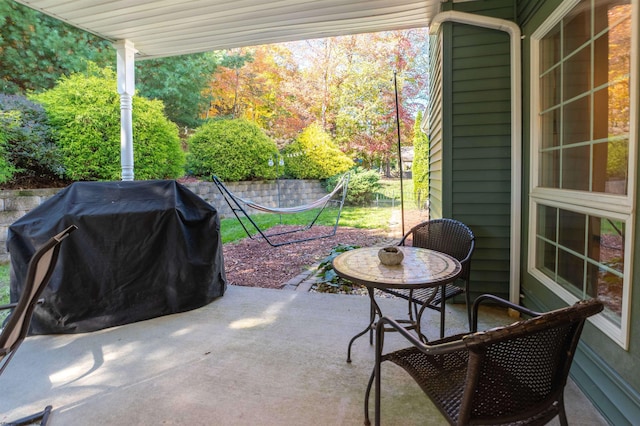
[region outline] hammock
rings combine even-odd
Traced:
[[[268,244],[274,247],[322,238],[330,237],[336,234],[338,224],[348,189],[349,173],[347,173],[340,178],[333,191],[319,199],[308,204],[292,207],[279,208],[267,207],[256,203],[250,200],[244,199],[234,194],[219,180],[217,176],[212,176],[213,181],[248,236],[253,239],[255,237],[249,231],[239,215],[240,214],[244,215],[259,234]],[[297,229],[270,234],[266,234],[246,211],[243,205],[264,213],[285,214],[293,214],[308,211],[316,208],[320,209],[310,223]],[[272,241],[268,238],[308,230],[313,226],[328,204],[341,190],[340,200],[333,201],[339,205],[339,209],[333,229],[329,233],[312,237],[276,243]]]

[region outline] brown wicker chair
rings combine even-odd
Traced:
[[[41,246],[32,256],[28,266],[27,276],[18,302],[0,306],[0,310],[12,310],[0,335],[0,375],[4,371],[13,356],[28,334],[33,312],[44,289],[47,285],[53,273],[58,256],[61,241],[77,228],[74,224],[54,236]],[[7,423],[13,425],[31,425],[38,421],[40,425],[46,425],[52,407],[48,405],[43,411],[27,417]]]
[[[563,397],[563,393],[574,354],[586,318],[603,310],[603,304],[595,299],[579,302],[572,306],[542,314],[532,311],[491,295],[481,295],[473,304],[472,334],[452,336],[425,344],[394,320],[384,317],[378,322],[376,330],[376,362],[365,395],[365,424],[370,425],[368,403],[372,385],[375,380],[375,424],[380,425],[380,373],[382,361],[391,361],[407,371],[434,403],[451,425],[496,424],[543,425],[558,415],[561,425],[567,425]],[[483,332],[476,332],[478,306],[485,299],[516,310],[533,318]],[[382,355],[385,329],[399,331],[413,346]]]
[[[462,281],[462,286],[451,283],[439,287],[414,290],[396,289],[385,289],[386,292],[410,301],[415,312],[409,315],[415,315],[418,319],[422,310],[429,308],[440,312],[440,338],[444,337],[445,327],[445,301],[458,295],[464,293],[467,307],[469,326],[471,328],[471,308],[469,288],[470,262],[475,246],[475,237],[472,231],[463,223],[453,219],[443,218],[423,222],[415,226],[403,237],[398,245],[405,245],[410,239],[413,246],[423,248],[435,250],[445,253],[459,260],[462,266],[462,272],[458,280]]]

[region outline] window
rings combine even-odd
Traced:
[[[566,0],[532,37],[532,166],[529,272],[569,303],[584,298],[597,297],[605,303],[605,312],[593,321],[623,347],[627,347],[630,295],[630,277],[635,176],[636,128],[637,124],[635,78],[637,74],[635,36],[636,14],[630,0]]]

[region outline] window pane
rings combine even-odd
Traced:
[[[607,160],[606,165],[606,174],[604,186],[597,184],[598,188],[594,188],[594,190],[605,192],[609,194],[615,194],[626,195],[629,183],[627,169],[627,165],[629,162],[629,139],[613,141],[601,145],[606,145],[606,152],[602,154],[598,154],[594,155],[594,164],[597,158],[604,158]],[[595,178],[601,175],[598,173],[594,173],[594,186],[596,186],[596,182]]]
[[[625,229],[624,222],[617,220],[590,216],[590,233],[588,255],[590,259],[607,266],[621,273],[624,273],[624,247]]]
[[[624,264],[625,225],[623,221],[594,216],[590,216],[589,225],[588,256],[594,263],[588,262],[587,279],[587,293],[592,297],[597,297],[602,300],[608,310],[611,317],[620,316],[622,309],[622,298],[623,278],[625,269]]]
[[[562,150],[562,189],[589,191],[590,175],[590,145],[585,145]]]
[[[607,83],[609,78],[609,65],[608,61],[596,60],[594,64],[594,87],[598,87]],[[594,41],[594,56],[597,58],[607,57],[609,50],[609,34],[608,32]]]
[[[560,78],[560,67],[556,67],[551,70],[542,76],[541,81],[541,106],[543,110],[550,108],[559,104],[560,102],[560,90],[559,86]]]
[[[542,152],[540,155],[540,167],[541,171],[540,176],[540,186],[548,188],[559,188],[559,168],[560,150],[552,150],[550,151]]]
[[[560,108],[556,108],[546,112],[541,115],[542,139],[542,148],[558,147],[559,145]]]
[[[583,259],[572,254],[559,247],[558,254],[558,280],[559,284],[580,299],[584,298],[584,282],[584,268],[585,264]]]
[[[591,13],[590,6],[590,0],[583,0],[563,19],[564,55],[568,55],[589,40],[591,36],[590,27],[591,29],[590,20]]]
[[[597,287],[593,289],[594,293],[588,295],[597,298],[604,303],[609,318],[614,319],[619,324],[622,310],[623,278],[595,265],[588,264],[588,280],[594,282]]]
[[[589,46],[586,46],[565,61],[563,72],[563,99],[568,100],[589,91],[591,86],[590,83],[591,56]]]
[[[568,145],[590,140],[590,122],[589,117],[591,116],[590,111],[590,96],[586,96],[573,101],[563,107],[563,138],[562,145]]]
[[[557,241],[556,229],[557,227],[557,209],[553,207],[548,206],[538,205],[537,214],[537,234],[553,242]]]
[[[585,250],[585,234],[586,218],[585,214],[559,209],[558,244],[580,254],[584,254]]]
[[[559,63],[560,57],[560,42],[561,38],[560,33],[560,25],[558,24],[545,36],[540,45],[541,68],[540,73],[543,73],[555,65]]]
[[[540,239],[537,240],[536,255],[536,268],[538,269],[554,281],[556,278],[555,272],[556,270],[556,246]]]
[[[624,78],[609,87],[606,94],[606,98],[601,96],[594,100],[598,103],[597,107],[602,108],[601,103],[606,102],[606,106],[608,113],[606,116],[608,120],[607,127],[607,134],[614,136],[626,136],[629,132],[630,113],[629,108],[630,108],[629,99],[630,95],[629,90],[629,78]]]

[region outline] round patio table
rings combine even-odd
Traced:
[[[373,332],[377,319],[383,316],[382,312],[375,298],[375,289],[405,289],[411,292],[416,289],[438,287],[443,291],[446,284],[455,281],[462,271],[462,267],[459,261],[453,257],[439,251],[415,247],[397,246],[403,252],[404,260],[398,265],[390,266],[382,264],[378,257],[378,252],[382,247],[370,247],[355,249],[341,254],[334,259],[332,263],[336,274],[355,283],[364,285],[367,289],[371,303],[370,321],[366,328],[354,336],[349,343],[348,350],[347,362],[351,362],[351,346],[355,340],[370,330],[370,343],[373,343]],[[400,319],[400,322],[407,323],[407,328],[414,329],[420,338],[425,339],[420,330],[420,322],[422,313],[430,300],[425,302],[414,318],[412,313],[410,296],[409,307],[409,319]],[[432,299],[438,292],[434,291]]]

